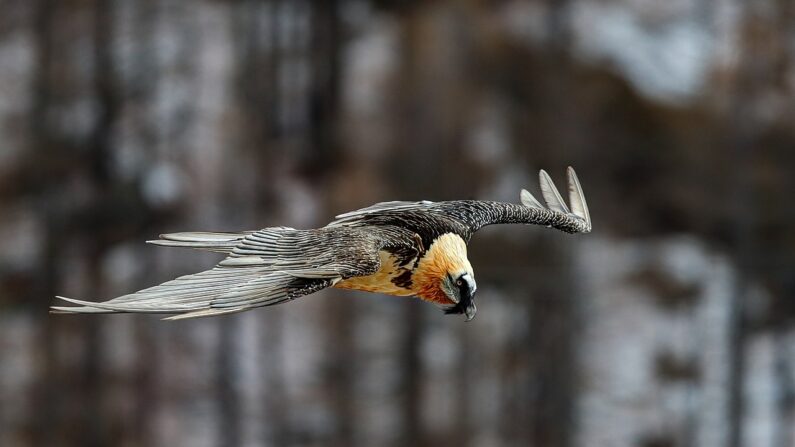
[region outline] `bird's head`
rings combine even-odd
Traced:
[[[466,314],[466,322],[473,319],[477,310],[474,299],[477,287],[473,274],[470,272],[464,271],[448,275],[442,282],[441,289],[454,304],[445,308],[444,311],[447,314]]]
[[[417,295],[423,299],[440,305],[446,314],[465,314],[468,321],[475,317],[476,310],[474,300],[476,285],[472,268],[467,258],[466,244],[460,236],[452,233],[448,233],[436,238],[420,261],[413,278],[417,287]]]

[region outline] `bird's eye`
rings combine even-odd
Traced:
[[[459,278],[456,282],[457,287],[458,286],[462,286],[463,284],[463,280]]]

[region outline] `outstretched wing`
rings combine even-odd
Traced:
[[[161,245],[187,247],[229,253],[228,257],[211,270],[180,277],[165,283],[107,301],[98,303],[59,297],[80,307],[53,306],[54,311],[72,313],[109,313],[124,312],[147,313],[174,313],[173,319],[216,315],[242,311],[256,307],[278,304],[328,287],[343,279],[371,274],[380,268],[378,250],[390,241],[384,239],[383,234],[359,228],[324,228],[312,230],[299,230],[282,227],[244,233],[181,233],[163,235],[163,239],[151,242]]]
[[[571,210],[567,206],[548,174],[542,169],[539,174],[541,193],[547,206],[542,205],[529,191],[522,190],[520,196],[521,204],[488,201],[464,200],[437,202],[424,201],[414,202],[382,202],[366,208],[339,215],[328,227],[344,226],[353,227],[368,225],[399,225],[417,232],[426,244],[437,236],[446,232],[455,232],[468,241],[474,232],[486,225],[514,223],[543,225],[569,233],[586,233],[591,231],[591,221],[587,205],[580,183],[574,170],[570,166],[567,171],[569,200],[571,204]]]

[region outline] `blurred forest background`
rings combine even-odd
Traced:
[[[566,0],[488,1],[240,0],[0,0],[0,446],[616,446],[795,447],[795,79],[795,3],[790,0]],[[480,198],[517,202],[520,188],[537,191],[537,169],[546,168],[561,185],[566,165],[577,168],[592,210],[594,233],[574,237],[537,227],[490,227],[475,236],[469,250],[479,283],[479,316],[469,324],[416,300],[330,290],[281,306],[214,319],[166,323],[153,316],[59,316],[46,313],[56,295],[102,300],[214,265],[215,255],[143,244],[161,232],[322,226],[339,213],[385,200]]]

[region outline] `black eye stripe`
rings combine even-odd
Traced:
[[[455,278],[448,272],[447,277],[449,284],[456,286],[462,293],[468,293],[474,290],[470,281],[464,278],[469,276],[469,273],[464,273],[456,278]]]

